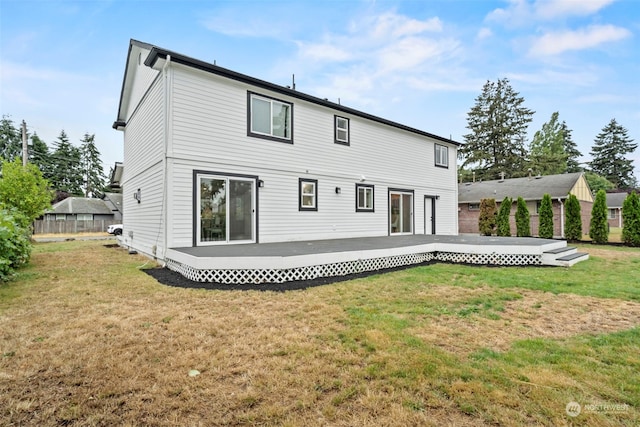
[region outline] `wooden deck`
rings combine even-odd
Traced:
[[[511,266],[538,265],[569,266],[588,258],[588,254],[577,254],[575,249],[567,246],[566,241],[546,239],[509,237],[488,237],[472,235],[449,236],[431,235],[406,235],[408,236],[378,237],[271,243],[174,248],[167,250],[166,261],[167,267],[194,281],[234,284],[251,283],[283,283],[289,281],[307,280],[323,277],[338,276],[435,261],[483,265],[496,265]]]

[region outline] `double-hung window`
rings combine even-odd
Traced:
[[[356,184],[356,212],[374,212],[374,185]]]
[[[444,167],[448,168],[448,147],[439,144],[435,144],[435,165],[440,167]]]
[[[293,104],[286,102],[249,92],[248,95],[248,135],[263,138],[277,140],[285,142],[292,143],[293,141],[292,137],[293,133],[292,116]]]
[[[350,119],[338,116],[334,116],[334,123],[335,127],[334,138],[334,142],[337,144],[349,145],[350,143],[349,120]]]
[[[299,178],[299,211],[317,211],[317,196],[318,192],[317,187],[317,180]]]

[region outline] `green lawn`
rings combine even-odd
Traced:
[[[151,266],[147,260],[96,241],[36,244],[32,262],[14,281],[0,287],[0,418],[10,425],[339,425],[603,425],[640,425],[640,249],[581,245],[591,258],[570,268],[473,267],[450,264],[435,264],[307,289],[282,293],[251,291],[210,291],[163,287],[139,269]],[[572,418],[565,409],[571,401],[582,405],[580,414]],[[187,373],[194,368],[201,373],[194,378]]]

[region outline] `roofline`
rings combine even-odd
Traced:
[[[125,70],[121,90],[117,116],[119,119],[121,116],[122,100],[124,95],[128,74],[129,68],[129,64],[131,52],[134,46],[140,47],[148,49],[152,49],[154,47],[150,44],[133,39],[130,39],[129,47],[125,63]],[[126,126],[126,122],[122,121],[116,121],[112,124],[113,129],[119,130],[119,128],[123,128]]]
[[[193,58],[165,49],[131,39],[127,61],[127,70],[131,50],[134,44],[138,46],[151,49],[144,63],[145,65],[153,68],[159,59],[166,60],[169,55],[172,61],[190,67],[214,74],[237,81],[255,86],[281,94],[309,102],[386,125],[460,147],[462,143],[405,125],[373,115],[326,100],[300,92],[290,88],[278,85]],[[118,114],[119,119],[127,74],[125,70]],[[122,121],[113,122],[113,129],[125,128],[126,123]]]

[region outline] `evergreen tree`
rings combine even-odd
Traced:
[[[79,148],[74,146],[70,143],[66,133],[62,130],[57,140],[54,144],[55,150],[53,154],[53,164],[51,178],[51,185],[54,190],[66,192],[73,196],[83,196],[83,176],[81,162],[81,152]]]
[[[52,168],[51,155],[49,151],[49,148],[45,142],[40,139],[38,135],[35,133],[30,137],[29,152],[29,161],[38,167],[45,179],[50,180],[52,173]]]
[[[479,231],[481,235],[487,236],[491,236],[496,226],[496,203],[494,198],[490,198],[488,199],[482,199],[480,204],[479,223]]]
[[[100,154],[95,144],[95,134],[90,135],[86,132],[82,140],[81,151],[82,165],[84,169],[84,177],[85,185],[84,187],[85,197],[96,197],[96,194],[104,192],[105,182],[106,178],[103,170],[102,163],[100,159]]]
[[[496,179],[502,171],[512,177],[523,176],[527,173],[525,165],[527,155],[525,145],[528,123],[530,123],[534,112],[523,106],[524,100],[511,86],[507,78],[493,82],[487,81],[483,87],[482,92],[475,100],[475,104],[467,115],[467,127],[471,132],[463,137],[466,143],[459,151],[460,158],[464,160],[462,168],[471,168],[476,171],[477,179]]]
[[[499,236],[511,236],[510,223],[510,213],[512,205],[512,199],[506,196],[501,203],[496,222],[497,234]]]
[[[530,145],[530,156],[531,166],[537,175],[547,175],[560,174],[565,172],[567,168],[567,155],[564,150],[564,138],[565,134],[558,120],[559,112],[554,112],[549,121],[543,124],[541,129],[534,134],[534,137]]]
[[[622,237],[622,241],[627,244],[633,246],[640,246],[640,199],[634,190],[633,192],[626,197],[623,204],[622,213],[623,224]]]
[[[577,241],[582,239],[582,227],[581,206],[579,201],[575,195],[571,194],[570,193],[565,203],[565,216],[566,220],[565,231],[565,238],[570,241]]]
[[[544,194],[541,203],[539,211],[539,229],[538,233],[539,237],[544,238],[553,238],[554,228],[552,203],[551,198],[549,194]]]
[[[583,170],[578,161],[582,154],[578,149],[576,143],[572,140],[571,131],[567,126],[565,122],[563,121],[560,127],[560,131],[562,132],[563,140],[563,148],[564,152],[567,157],[566,162],[566,172],[570,173],[579,172]]]
[[[626,155],[634,152],[637,146],[627,134],[627,129],[617,123],[613,118],[610,123],[602,129],[602,132],[598,134],[594,142],[591,153],[592,157],[591,166],[592,171],[604,177],[610,181],[618,188],[628,189],[634,181],[633,170],[633,161],[626,158]]]
[[[594,243],[606,243],[608,240],[608,228],[607,213],[608,209],[606,203],[606,194],[604,190],[598,190],[592,209],[589,235]]]
[[[0,121],[0,155],[3,160],[12,161],[17,158],[22,158],[22,140],[21,131],[15,127],[12,121],[9,117],[3,115]]]
[[[530,214],[528,209],[526,203],[522,197],[518,197],[517,202],[517,208],[515,216],[516,221],[517,237],[531,237],[530,226]]]

